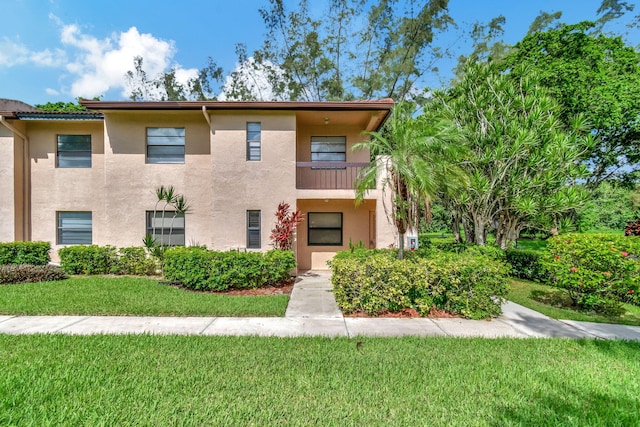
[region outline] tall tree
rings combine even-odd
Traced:
[[[133,57],[134,69],[126,72],[125,77],[131,100],[136,101],[175,101],[198,100],[214,99],[212,84],[222,80],[223,72],[222,68],[217,66],[211,57],[207,60],[209,64],[198,71],[197,75],[183,82],[178,81],[176,68],[172,68],[168,71],[160,73],[156,76],[148,76],[143,66],[144,58],[140,56]]]
[[[636,49],[625,44],[622,38],[590,33],[596,25],[591,22],[583,22],[575,25],[564,25],[557,29],[529,34],[515,46],[514,52],[507,57],[505,68],[533,71],[540,75],[540,81],[561,104],[561,119],[566,126],[575,115],[584,114],[589,123],[597,142],[585,156],[593,170],[588,182],[592,188],[603,180],[637,170],[640,165],[640,106],[638,95],[640,91],[640,55]],[[517,67],[525,64],[524,68]]]
[[[571,127],[565,127],[560,120],[560,106],[540,84],[536,73],[525,70],[515,70],[512,75],[504,73],[493,63],[470,63],[464,70],[462,79],[451,91],[435,93],[432,104],[424,108],[441,109],[459,129],[459,143],[469,148],[470,155],[463,166],[470,178],[467,190],[452,196],[451,206],[460,208],[470,225],[465,231],[472,231],[474,244],[485,245],[488,229],[495,227],[498,246],[506,248],[515,241],[524,227],[539,227],[552,228],[562,215],[581,204],[585,195],[571,184],[586,173],[585,167],[579,164],[579,160],[591,143],[582,118],[571,121]]]
[[[362,201],[367,191],[376,187],[377,180],[381,178],[381,189],[389,197],[391,204],[385,208],[399,235],[399,247],[398,258],[403,259],[404,241],[407,230],[417,229],[422,204],[430,205],[430,200],[445,187],[463,183],[464,179],[463,172],[454,164],[460,155],[459,147],[451,143],[455,131],[448,122],[440,120],[415,119],[413,106],[408,103],[399,103],[392,111],[382,130],[378,132],[369,132],[370,140],[356,145],[353,149],[367,149],[378,158],[361,172],[356,183],[356,202]]]
[[[269,7],[259,10],[267,27],[267,35],[262,47],[253,53],[254,60],[265,68],[273,89],[273,96],[277,99],[306,100],[324,100],[367,99],[391,97],[399,100],[411,97],[419,88],[418,81],[424,74],[433,70],[435,62],[443,53],[433,44],[434,36],[453,22],[447,11],[448,0],[378,0],[372,3],[361,0],[330,0],[322,16],[316,19],[310,15],[308,0],[301,0],[289,11],[282,0],[270,0]],[[366,21],[358,20],[361,15],[366,15]]]

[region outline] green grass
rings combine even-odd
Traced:
[[[155,279],[140,277],[112,277],[92,276],[90,277],[75,277],[62,281],[6,285],[0,286],[0,314],[23,315],[117,315],[176,316],[266,316],[279,317],[284,315],[289,299],[289,295],[259,296],[232,296],[190,292],[160,283]]]
[[[567,307],[571,302],[567,293],[565,290],[552,287],[528,281],[517,279],[510,280],[511,288],[507,299],[516,303],[537,311],[550,317],[557,319],[584,321],[603,323],[622,324],[640,326],[640,307],[629,304],[624,305],[626,312],[621,316],[617,316],[609,317],[596,314],[578,311]]]
[[[480,426],[528,425],[533,426],[637,426],[640,407],[640,342],[547,339],[365,338],[357,349],[355,339],[149,336],[66,336],[56,335],[14,336],[0,335],[0,425],[35,425],[42,426],[99,425],[199,426],[204,425],[378,426],[387,425]]]

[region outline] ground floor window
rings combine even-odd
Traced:
[[[154,238],[157,244],[165,246],[185,246],[185,219],[184,214],[177,214],[172,211],[146,211],[146,233]]]
[[[92,212],[57,212],[57,243],[60,245],[73,245],[92,244]]]
[[[261,210],[247,210],[247,248],[257,249],[261,248]]]
[[[313,246],[342,246],[343,242],[343,214],[340,212],[311,212],[307,214],[308,234],[308,245]]]

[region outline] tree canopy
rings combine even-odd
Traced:
[[[621,38],[589,33],[597,24],[593,22],[584,22],[574,25],[564,25],[558,28],[530,34],[517,44],[505,61],[505,68],[537,73],[540,77],[540,83],[548,89],[549,93],[559,101],[561,108],[560,116],[565,125],[578,114],[583,114],[589,123],[597,142],[586,155],[592,170],[589,182],[594,184],[617,175],[623,175],[637,168],[640,161],[640,103],[637,98],[640,91],[640,54],[632,47],[626,45]]]
[[[587,174],[580,160],[592,142],[583,117],[578,116],[570,121],[570,127],[565,127],[560,120],[560,105],[540,83],[540,77],[532,70],[516,69],[511,73],[503,73],[495,63],[471,63],[465,67],[461,81],[449,91],[435,93],[430,105],[425,106],[425,110],[434,109],[443,113],[458,129],[458,143],[468,149],[469,155],[461,165],[470,178],[466,190],[454,193],[443,192],[451,209],[459,211],[455,217],[464,220],[466,232],[478,246],[486,244],[487,231],[492,227],[496,229],[496,240],[499,247],[506,248],[519,237],[520,231],[525,227],[553,228],[562,215],[579,206],[586,196],[572,184]]]

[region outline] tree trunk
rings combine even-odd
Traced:
[[[399,233],[399,241],[398,250],[397,259],[402,260],[404,256],[404,247],[405,233]]]
[[[465,235],[465,243],[469,244],[473,244],[475,241],[475,230],[471,221],[467,217],[463,216],[462,219]]]
[[[481,246],[486,246],[486,235],[487,233],[484,219],[480,216],[474,216],[473,221],[474,233],[475,239],[474,244]]]
[[[456,243],[461,243],[461,233],[460,226],[461,220],[460,215],[458,211],[454,210],[452,213],[452,229]]]

